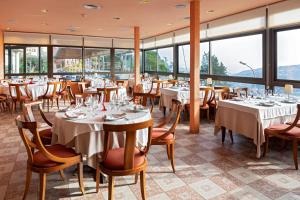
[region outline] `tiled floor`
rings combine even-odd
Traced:
[[[228,139],[222,146],[220,135],[213,136],[213,122],[209,123],[202,121],[200,134],[193,135],[188,132],[188,123],[180,124],[177,129],[175,151],[177,173],[173,174],[165,151],[166,147],[152,146],[148,156],[149,166],[147,172],[147,195],[149,200],[159,200],[180,199],[184,200],[209,199],[273,199],[284,200],[300,199],[300,172],[294,169],[291,151],[287,149],[282,150],[276,141],[271,142],[271,151],[266,158],[255,159],[255,147],[251,141],[245,138],[234,135],[235,143],[231,145]],[[16,129],[14,122],[15,115],[1,113],[0,118],[0,199],[21,199],[24,189],[26,162],[27,156],[23,145]],[[99,194],[95,194],[95,185],[92,172],[85,170],[84,181],[86,192],[86,196],[81,196],[78,186],[77,177],[72,175],[72,168],[65,172],[69,181],[62,181],[57,173],[47,176],[47,188],[46,195],[47,199],[107,199],[107,184],[101,185]],[[134,177],[122,177],[116,179],[115,199],[126,199],[130,200],[141,199],[139,184],[133,184]],[[37,199],[38,191],[38,177],[34,174],[27,200]],[[160,113],[156,111],[155,116],[159,117]],[[50,120],[53,114],[49,113]]]

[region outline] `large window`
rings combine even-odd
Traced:
[[[121,72],[126,73],[132,73],[134,69],[134,50],[128,49],[115,49],[115,72],[117,73]]]
[[[262,34],[257,34],[255,35],[238,37],[213,41],[211,43],[211,62],[212,72],[214,75],[229,76],[245,77],[258,78],[262,78],[263,66],[263,38]]]
[[[110,49],[91,48],[85,48],[85,72],[110,72],[111,64],[111,56]]]
[[[40,47],[40,72],[43,73],[47,73],[48,71],[48,54],[47,47]]]
[[[78,73],[82,72],[82,48],[70,47],[53,47],[53,72],[56,73]]]
[[[182,45],[178,47],[178,54],[179,56],[178,61],[179,73],[190,73],[190,45],[188,44],[186,45]],[[203,74],[208,74],[209,72],[209,42],[204,42],[200,44],[200,68],[201,66],[200,73]]]
[[[12,48],[11,50],[10,67],[11,67],[10,72],[12,74],[21,74],[25,72],[24,59],[24,48]]]
[[[173,71],[173,47],[166,47],[168,48],[163,48],[152,50],[146,50],[145,53],[145,71],[163,72],[172,73]]]
[[[300,71],[300,36],[299,38],[300,33],[300,29],[296,29],[292,30],[289,30],[277,32],[277,79],[287,80],[291,80],[300,81],[300,75],[299,77]]]
[[[39,73],[39,48],[37,47],[27,47],[26,50],[26,73]]]

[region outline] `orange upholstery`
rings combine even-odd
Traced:
[[[153,128],[152,135],[152,139],[155,139],[161,136],[167,132],[168,130],[164,128]],[[174,135],[173,134],[169,134],[169,135],[162,139],[160,140],[172,140],[174,139]]]
[[[105,161],[103,162],[103,166],[108,169],[115,170],[120,170],[124,169],[124,148],[115,148],[117,149],[112,149],[108,151],[107,157]],[[134,167],[138,167],[138,166],[143,164],[145,160],[145,155],[144,155],[136,148],[135,147],[134,158]]]
[[[66,148],[65,146],[57,144],[58,145],[54,145],[46,147],[45,147],[47,151],[54,155],[59,157],[66,158],[76,156],[78,155],[74,150],[70,148]],[[33,165],[37,166],[38,167],[44,167],[42,168],[53,167],[61,164],[59,163],[57,163],[50,160],[45,156],[44,156],[42,152],[38,151],[37,152],[33,154]]]
[[[49,145],[51,144],[52,136],[52,132],[51,128],[47,128],[49,129],[44,129],[39,131],[40,137],[44,145]]]
[[[279,124],[277,125],[273,125],[266,129],[265,131],[270,132],[270,134],[272,130],[282,130],[287,128],[291,125],[283,124]],[[282,134],[292,136],[300,137],[300,128],[296,127],[295,127],[290,130],[286,132],[280,133]]]

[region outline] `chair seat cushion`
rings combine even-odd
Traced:
[[[161,128],[153,128],[152,133],[152,139],[155,139],[161,136],[167,132],[168,130],[169,129]],[[172,140],[174,139],[174,135],[172,134],[170,134],[165,137],[165,138],[159,140]]]
[[[57,145],[53,145],[45,147],[48,152],[58,157],[65,158],[77,156],[79,155],[71,148],[66,148],[66,147],[62,145],[56,144]],[[54,162],[50,160],[39,151],[38,151],[33,154],[33,165],[37,167],[45,167],[43,168],[58,166],[56,165],[60,165],[60,163]]]
[[[109,150],[107,155],[106,160],[103,161],[103,166],[108,169],[115,170],[120,170],[124,169],[124,152],[125,148],[115,148],[117,149],[113,149]],[[135,148],[134,157],[134,167],[137,167],[143,164],[145,160],[145,155],[140,152],[137,148]]]
[[[51,144],[52,136],[52,129],[50,128],[46,128],[48,129],[39,130],[39,133],[42,141],[44,145],[48,145]]]
[[[273,130],[282,130],[287,128],[291,125],[283,124],[276,124],[278,125],[273,125],[266,129],[266,132],[272,133]],[[288,135],[291,136],[300,137],[300,128],[296,127],[295,127],[290,130],[286,132],[280,134],[284,135]]]

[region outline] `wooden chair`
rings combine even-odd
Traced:
[[[97,156],[97,161],[96,176],[96,191],[99,192],[100,171],[108,176],[109,181],[108,192],[108,199],[112,200],[114,195],[114,176],[119,176],[136,175],[140,172],[140,182],[141,192],[143,200],[147,199],[146,198],[146,193],[145,189],[146,181],[145,173],[147,165],[146,155],[148,151],[150,146],[152,129],[153,123],[153,119],[144,122],[124,125],[103,124],[104,134],[104,150],[101,163],[99,160],[99,156]],[[111,149],[111,132],[125,132],[126,136],[125,147],[121,148]],[[136,131],[143,129],[148,129],[148,141],[146,146],[142,149],[136,147]]]
[[[79,82],[69,82],[67,86],[68,95],[69,101],[70,99],[70,104],[76,104],[76,96],[80,95],[83,96],[82,85],[79,84]]]
[[[247,88],[235,88],[234,91],[235,96],[240,97],[243,95],[245,95],[245,97],[248,97],[249,89]]]
[[[125,88],[126,84],[126,81],[124,80],[117,80],[115,81],[117,86],[124,86]]]
[[[265,138],[264,151],[263,156],[265,156],[268,151],[269,142],[269,138],[272,137],[276,137],[285,140],[292,141],[293,157],[294,161],[295,169],[298,170],[298,143],[300,140],[300,127],[298,123],[299,123],[300,115],[300,104],[298,104],[297,107],[298,111],[297,112],[296,118],[294,120],[292,124],[285,124],[273,125],[269,127],[264,130]]]
[[[165,120],[153,128],[151,141],[151,145],[166,145],[167,149],[167,153],[168,157],[171,161],[172,168],[174,173],[175,173],[174,149],[175,141],[175,133],[176,127],[180,119],[181,109],[182,111],[182,105],[180,101],[173,99],[172,102],[172,107],[171,111]],[[172,125],[169,129],[164,128],[167,124],[171,122],[172,118],[175,114],[175,119]]]
[[[49,113],[49,103],[51,99],[51,107],[53,107],[53,101],[56,100],[57,106],[59,110],[59,96],[57,92],[61,87],[61,82],[48,82],[46,91],[43,96],[38,97],[39,100],[43,100],[43,109],[44,107],[45,100],[47,100],[47,109]]]
[[[176,86],[174,85],[178,84],[178,80],[174,79],[172,80],[168,80],[168,83],[172,85],[172,86]]]
[[[13,84],[9,83],[9,91],[12,101],[12,110],[15,111],[16,111],[16,106],[18,101],[20,105],[20,108],[22,108],[23,103],[27,102],[32,101],[32,98],[30,93],[28,89],[28,84],[26,83],[21,83]],[[23,88],[25,93],[26,94],[22,93],[21,88]]]
[[[104,102],[110,102],[111,94],[113,92],[117,93],[115,94],[118,95],[118,88],[97,88],[97,94],[99,95],[99,99],[103,94],[105,95]]]
[[[38,131],[37,122],[25,122],[21,121],[21,117],[19,115],[16,119],[16,124],[18,128],[21,137],[26,148],[27,153],[28,157],[27,164],[26,183],[24,192],[23,199],[25,199],[28,192],[31,180],[32,172],[38,173],[40,178],[40,185],[39,200],[45,200],[46,180],[46,174],[62,170],[71,166],[76,165],[78,166],[78,176],[80,188],[81,192],[84,193],[83,178],[83,168],[82,159],[81,155],[76,153],[73,149],[58,144],[49,146],[44,146],[41,140],[40,135]],[[36,139],[35,143],[31,142],[24,130],[26,130],[32,134]],[[33,151],[34,148],[38,151]]]
[[[46,124],[38,123],[37,124],[38,129],[41,140],[44,145],[49,145],[51,144],[52,136],[52,124],[46,117],[42,109],[42,104],[44,104],[40,101],[34,101],[36,102],[25,103],[23,106],[23,115],[26,122],[37,122],[34,116],[32,107],[35,106],[37,106],[40,114],[42,118]]]
[[[150,112],[152,113],[154,106],[154,102],[155,96],[151,94],[147,93],[133,92],[133,98],[132,100],[135,104],[139,104],[145,107],[147,106],[148,99],[150,102]]]
[[[8,95],[4,94],[0,94],[0,109],[1,113],[2,111],[4,112],[8,110],[10,112],[11,112],[10,105],[11,100]]]
[[[162,87],[163,83],[167,82],[166,81],[160,80],[152,80],[150,91],[148,93],[155,96],[156,97],[160,97],[161,95],[160,88]],[[154,88],[154,85],[156,85],[156,88]]]
[[[60,86],[58,93],[57,91],[57,95],[61,97],[62,100],[63,98],[64,104],[65,106],[65,102],[68,98],[68,91],[67,86],[72,82],[69,80],[63,80],[61,81],[60,79],[61,84],[61,88]]]

